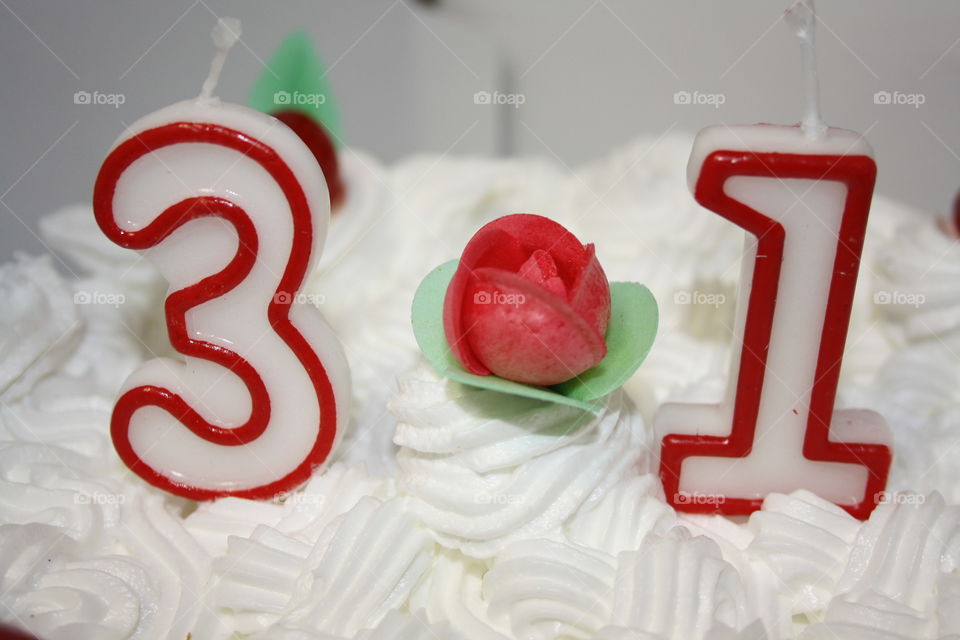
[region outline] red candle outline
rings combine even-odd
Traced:
[[[722,436],[699,434],[667,434],[662,438],[660,474],[667,500],[675,509],[689,512],[746,515],[762,507],[762,499],[726,497],[721,501],[678,501],[682,461],[691,456],[744,457],[750,453],[754,440],[773,322],[785,235],[783,225],[723,193],[726,180],[735,176],[749,176],[840,181],[848,188],[834,263],[802,451],[805,458],[815,461],[851,463],[867,467],[868,476],[863,499],[853,505],[838,505],[858,519],[867,519],[885,488],[892,457],[891,449],[883,444],[834,442],[828,438],[868,215],[876,174],[876,163],[865,155],[815,155],[719,150],[705,158],[695,188],[695,199],[702,205],[757,237],[758,242],[742,346],[730,435]]]
[[[293,172],[273,148],[242,132],[212,123],[176,122],[139,133],[118,145],[105,159],[95,183],[93,201],[95,217],[102,231],[115,243],[126,248],[142,250],[157,245],[186,222],[205,216],[217,216],[234,225],[238,236],[238,252],[224,269],[180,290],[170,293],[164,306],[171,344],[179,353],[207,360],[229,368],[243,381],[251,395],[251,415],[242,426],[228,430],[207,422],[177,394],[156,386],[141,386],[129,390],[117,400],[111,420],[111,435],[118,454],[131,470],[154,486],[177,495],[198,500],[207,500],[228,495],[256,499],[272,498],[305,482],[331,451],[338,428],[336,400],[326,369],[317,354],[289,318],[290,306],[305,277],[313,248],[312,217],[305,193]],[[180,143],[204,143],[223,146],[238,151],[259,164],[275,180],[290,205],[293,221],[293,240],[287,265],[267,311],[270,325],[295,354],[309,376],[317,396],[321,416],[317,438],[302,462],[291,473],[262,486],[233,490],[203,489],[172,479],[147,465],[134,451],[129,439],[129,419],[138,408],[154,405],[166,411],[201,438],[225,446],[241,446],[256,439],[266,430],[270,415],[270,397],[258,373],[242,356],[218,345],[188,337],[184,314],[191,308],[226,293],[246,278],[257,258],[258,238],[254,225],[244,210],[226,199],[204,196],[187,198],[167,208],[149,224],[136,232],[119,228],[113,216],[113,203],[116,186],[123,172],[138,159],[161,148]]]

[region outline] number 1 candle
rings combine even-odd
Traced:
[[[808,489],[863,519],[869,515],[884,489],[891,460],[890,437],[883,419],[872,411],[853,409],[834,411],[834,403],[876,170],[870,147],[857,133],[823,126],[818,115],[812,47],[812,8],[797,25],[804,44],[808,107],[802,126],[757,125],[707,127],[696,139],[688,167],[689,183],[698,202],[747,232],[734,338],[741,343],[733,363],[726,399],[718,405],[665,404],[655,417],[655,428],[661,440],[660,472],[667,500],[679,510],[737,515],[758,509],[767,493]]]
[[[130,126],[104,161],[94,188],[94,214],[103,232],[118,245],[142,251],[170,283],[165,309],[171,344],[185,359],[159,358],[146,362],[126,380],[112,415],[111,433],[118,454],[135,473],[164,490],[196,500],[228,495],[267,499],[298,486],[331,454],[346,421],[349,402],[349,372],[340,345],[316,309],[298,293],[304,279],[318,261],[330,214],[329,196],[318,162],[297,136],[277,120],[247,107],[219,102],[211,94],[227,51],[239,34],[239,24],[221,20],[213,34],[219,49],[201,97],[161,109]]]

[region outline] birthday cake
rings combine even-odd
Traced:
[[[162,311],[169,285],[150,261],[107,240],[91,207],[80,204],[44,218],[40,233],[56,255],[18,257],[0,269],[5,308],[0,351],[0,620],[44,640],[127,638],[317,640],[597,638],[607,640],[838,638],[944,638],[960,636],[960,487],[956,449],[960,435],[960,281],[960,249],[955,228],[878,196],[874,196],[839,381],[837,408],[873,409],[887,420],[894,461],[884,490],[876,494],[864,520],[811,491],[772,492],[748,517],[689,512],[663,491],[655,417],[667,403],[719,403],[730,385],[730,362],[741,345],[733,332],[745,233],[691,198],[685,170],[694,138],[675,134],[636,142],[570,173],[549,160],[416,156],[387,167],[348,146],[336,152],[338,193],[325,247],[296,294],[324,314],[350,365],[353,406],[328,458],[302,484],[259,499],[234,495],[198,501],[162,490],[125,466],[110,439],[117,397],[145,362],[174,354]],[[521,293],[535,299],[536,343],[513,331]]]
[[[658,142],[644,139],[569,176],[547,161],[417,157],[388,168],[348,149],[342,153],[347,192],[368,198],[353,211],[349,194],[330,231],[337,248],[311,277],[307,292],[321,300],[354,368],[355,407],[350,427],[332,465],[280,501],[227,498],[198,504],[160,492],[124,469],[109,443],[108,424],[118,386],[147,356],[168,351],[156,312],[165,286],[149,264],[104,239],[87,207],[76,206],[44,219],[42,235],[80,277],[58,274],[53,257],[21,257],[3,267],[4,315],[0,556],[5,620],[24,626],[41,638],[500,638],[945,637],[959,630],[952,613],[960,588],[955,571],[960,533],[955,456],[960,363],[952,351],[958,329],[951,312],[960,248],[931,218],[875,197],[840,390],[840,404],[876,408],[892,425],[896,452],[887,497],[864,523],[807,491],[772,496],[747,520],[678,513],[663,501],[649,420],[667,400],[710,401],[722,393],[732,340],[715,326],[731,317],[741,235],[691,200],[682,170],[692,140],[674,135]],[[643,278],[660,303],[660,333],[647,360],[621,391],[611,393],[598,413],[459,384],[423,362],[410,328],[409,309],[419,280],[486,223],[515,210],[544,211],[594,245],[610,278]],[[691,303],[682,293],[717,294],[706,304]]]

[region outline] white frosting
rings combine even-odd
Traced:
[[[586,502],[601,498],[617,478],[640,463],[645,451],[642,420],[623,393],[613,393],[600,416],[568,407],[467,387],[439,377],[425,364],[401,378],[399,394],[389,404],[399,423],[394,441],[403,448],[397,455],[400,472],[397,486],[412,497],[412,506],[445,546],[457,548],[474,557],[489,557],[515,540],[559,533],[558,528]]]
[[[121,469],[63,449],[36,444],[5,443],[0,454],[5,457],[0,492],[2,507],[0,575],[14,604],[10,609],[15,620],[43,638],[133,638],[184,637],[194,626],[198,598],[209,571],[206,556],[183,528],[180,520],[167,511],[163,497],[120,482]]]
[[[810,620],[823,619],[804,630],[802,638],[849,637],[938,638],[938,608],[944,598],[949,599],[952,592],[940,593],[941,584],[952,588],[948,578],[955,573],[960,557],[960,508],[945,505],[939,494],[895,494],[877,508],[866,523],[860,523],[833,506],[803,491],[790,496],[772,495],[764,502],[764,509],[751,517],[750,524],[758,533],[748,552],[763,558],[786,587],[779,594],[794,615],[803,614]],[[943,617],[944,626],[952,628],[953,620]]]
[[[28,392],[37,380],[62,366],[66,355],[71,352],[81,332],[81,320],[66,285],[56,273],[50,257],[34,258],[19,255],[14,263],[0,266],[0,298],[3,302],[4,312],[0,318],[0,397],[6,402],[17,399]]]
[[[941,575],[937,588],[938,595],[937,618],[940,635],[947,637],[960,635],[960,586],[960,573],[954,572]]]
[[[54,526],[40,524],[0,525],[0,586],[3,590],[5,608],[3,618],[17,622],[42,638],[53,640],[68,640],[74,638],[151,638],[164,636],[166,631],[156,609],[160,597],[157,586],[147,567],[134,558],[115,555],[94,555]]]
[[[879,637],[892,640],[914,640],[926,638],[938,638],[935,629],[935,618],[925,619],[909,608],[898,604],[885,596],[872,592],[868,592],[854,598],[840,597],[832,602],[822,622],[813,624],[805,629],[800,636],[801,640],[812,640],[841,638],[855,640],[867,640]]]
[[[663,501],[661,484],[657,475],[649,474],[642,476],[627,476],[617,483],[597,505],[580,510],[568,523],[565,529],[570,540],[580,545],[601,550],[613,556],[623,551],[637,549],[648,534],[663,535],[677,523],[676,512]]]
[[[257,527],[249,537],[230,536],[225,555],[217,560],[214,570],[216,586],[212,593],[212,604],[232,613],[237,632],[248,633],[269,629],[274,625],[284,628],[299,628],[349,637],[361,630],[375,626],[389,613],[404,604],[433,560],[434,542],[399,499],[383,501],[367,496],[358,501],[355,507],[335,520],[314,540],[304,542],[264,525]]]
[[[313,572],[313,583],[309,591],[298,593],[291,602],[291,611],[281,620],[299,626],[348,635],[376,624],[390,611],[402,606],[419,580],[432,564],[434,545],[427,531],[418,525],[412,513],[405,511],[400,501],[396,499],[383,503],[371,498],[365,498],[339,522]]]
[[[615,559],[602,552],[548,540],[530,539],[510,545],[498,557],[493,567],[483,578],[484,597],[489,603],[489,613],[492,619],[509,626],[514,637],[535,640],[546,640],[552,638],[591,638],[610,617],[615,575]]]
[[[274,627],[268,631],[248,636],[253,640],[439,640],[470,640],[451,631],[447,625],[433,625],[417,617],[391,610],[376,627],[361,631],[352,636],[343,636],[317,632],[295,627]]]
[[[122,343],[133,351],[133,359],[112,374],[118,386],[141,359],[145,358],[144,352],[162,355],[171,351],[167,337],[164,316],[156,310],[162,307],[166,284],[153,265],[136,252],[115,245],[99,230],[90,205],[72,205],[40,220],[39,229],[45,242],[68,261],[78,267],[78,279],[71,283],[76,299],[91,301],[75,308],[82,314],[95,315],[98,321],[89,323],[89,330],[97,336],[99,344],[91,344],[91,352],[86,360],[90,374],[103,376],[108,368],[88,366],[92,362],[98,362],[92,356],[103,353],[109,342]]]
[[[948,235],[932,218],[913,222],[904,226],[882,250],[876,267],[879,275],[875,284],[874,295],[880,312],[897,339],[904,342],[932,341],[955,351],[960,350],[960,289],[956,284],[960,276],[960,241]]]
[[[927,493],[938,489],[951,504],[960,501],[960,468],[957,464],[957,446],[960,442],[960,359],[938,343],[922,342],[907,347],[893,354],[876,373],[874,382],[868,386],[848,388],[841,401],[848,406],[870,406],[883,414],[891,425],[895,439],[895,455],[889,488],[894,491],[908,489]]]
[[[886,415],[896,437],[896,457],[890,490],[913,489],[923,493],[890,494],[865,525],[810,494],[772,495],[746,523],[715,516],[677,515],[663,502],[643,421],[665,400],[715,401],[725,388],[741,232],[695,204],[687,192],[683,172],[691,138],[670,134],[659,141],[644,140],[569,174],[549,162],[415,157],[389,169],[349,149],[341,159],[349,192],[343,209],[334,216],[324,257],[304,292],[317,296],[344,346],[354,374],[355,410],[336,463],[299,490],[273,503],[226,499],[194,506],[156,491],[123,469],[108,439],[110,413],[120,381],[147,356],[168,350],[160,308],[164,285],[147,263],[103,238],[88,207],[70,208],[40,223],[42,236],[80,272],[77,280],[63,278],[50,259],[20,258],[0,269],[0,296],[5,302],[0,341],[0,562],[1,620],[27,627],[44,638],[255,638],[274,640],[399,640],[545,638],[765,640],[779,638],[938,638],[960,633],[960,580],[957,576],[960,488],[960,365],[957,322],[948,312],[960,286],[954,282],[956,244],[909,210],[875,198],[841,382],[840,405],[871,407]],[[661,307],[661,330],[651,355],[624,390],[611,396],[599,416],[483,392],[438,379],[419,359],[408,321],[413,290],[430,268],[457,256],[473,232],[487,220],[520,210],[550,215],[593,243],[611,280],[639,280],[652,288]],[[927,301],[916,310],[873,303],[875,291],[922,293]],[[71,304],[81,294],[123,294],[123,304]],[[721,304],[682,304],[684,292],[726,296]]]
[[[77,542],[96,550],[111,549],[104,537],[107,530],[117,526],[121,520],[121,505],[126,499],[118,479],[99,474],[97,462],[93,459],[56,446],[28,443],[5,442],[0,445],[0,501],[3,505],[0,521],[5,524],[20,524],[39,523],[53,526]],[[120,475],[120,467],[110,465],[113,472]]]
[[[940,574],[956,572],[960,563],[960,508],[946,505],[938,492],[929,495],[901,493],[891,497],[892,502],[879,505],[862,529],[851,551],[850,560],[838,584],[839,591],[855,594],[874,592],[891,599],[894,603],[912,608],[922,614],[931,613],[936,604],[935,596]]]
[[[750,517],[749,526],[755,536],[747,552],[768,563],[782,583],[781,596],[790,603],[790,614],[806,614],[822,610],[837,589],[837,583],[847,562],[851,547],[859,530],[859,523],[840,508],[806,491],[798,491],[791,495],[771,494],[764,502],[764,508]]]
[[[756,613],[749,611],[747,597],[740,575],[734,567],[723,560],[718,546],[710,539],[702,536],[692,537],[683,528],[676,528],[662,536],[648,535],[637,550],[619,553],[612,621],[617,625],[667,638],[701,638],[719,625],[734,630],[742,629],[757,619]]]
[[[472,640],[505,640],[512,636],[503,619],[500,626],[491,620],[488,613],[489,604],[482,593],[487,566],[485,562],[467,556],[456,550],[443,550],[438,555],[433,566],[421,585],[411,596],[408,606],[412,611],[423,611],[431,622],[446,622],[455,631]]]

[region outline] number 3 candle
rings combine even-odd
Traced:
[[[223,20],[213,30],[218,52],[200,98],[165,107],[129,127],[104,161],[94,188],[94,211],[99,226],[115,244],[142,251],[170,283],[165,309],[171,344],[185,359],[157,358],[144,363],[125,383],[112,415],[111,432],[118,455],[136,473],[157,487],[188,498],[205,499],[228,495],[267,499],[295,487],[328,458],[345,423],[349,402],[349,372],[340,345],[316,309],[298,295],[303,280],[318,261],[330,214],[328,191],[316,159],[293,132],[273,118],[242,106],[222,103],[211,94],[228,49],[238,37],[239,23]]]
[[[812,43],[814,18],[809,2],[792,10],[804,46],[808,107],[802,127],[763,125],[707,128],[697,136],[688,167],[690,185],[698,202],[748,232],[734,335],[742,346],[733,362],[726,401],[718,405],[666,404],[654,419],[661,442],[660,472],[668,502],[682,511],[746,514],[758,508],[767,494],[805,488],[839,505],[857,517],[867,518],[884,489],[891,460],[890,437],[883,419],[871,410],[833,410],[876,168],[869,145],[856,133],[822,126],[818,114]]]

